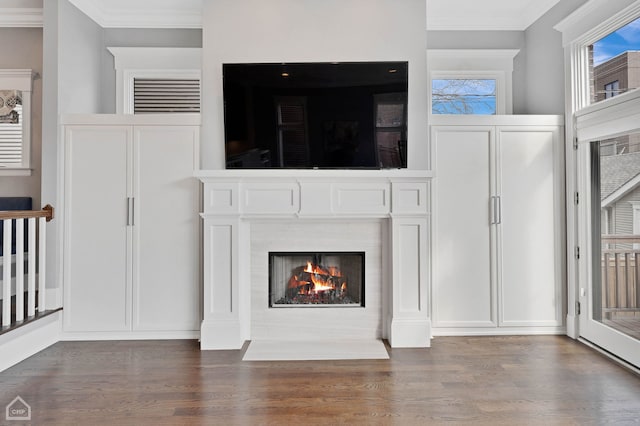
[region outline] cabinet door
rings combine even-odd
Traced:
[[[199,195],[197,179],[193,177],[199,128],[186,126],[136,127],[134,131],[134,197],[135,201],[134,246],[134,275],[133,310],[135,330],[161,330],[166,331],[195,330],[199,328],[200,312],[198,212],[199,208]]]
[[[130,329],[130,299],[129,280],[127,209],[128,181],[128,147],[131,137],[130,127],[108,126],[70,126],[65,129],[64,190],[64,321],[65,331],[121,331]]]
[[[470,127],[433,127],[432,140],[435,145],[436,174],[435,183],[436,190],[434,207],[435,213],[434,234],[435,238],[434,255],[433,314],[435,327],[496,327],[496,313],[493,256],[493,228],[490,219],[490,202],[495,186],[492,176],[494,136],[493,127]]]
[[[563,255],[560,237],[562,233],[562,184],[561,163],[557,160],[562,158],[559,129],[555,127],[522,127],[500,128],[497,133],[500,156],[500,177],[501,222],[499,226],[500,240],[500,326],[562,326],[561,259]]]

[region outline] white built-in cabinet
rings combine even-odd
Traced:
[[[564,153],[562,116],[494,116],[490,117],[434,117],[431,124],[434,171],[433,229],[434,243],[433,251],[432,316],[434,334],[563,333],[564,292],[563,275],[565,252],[562,240],[564,223],[563,164]]]
[[[199,116],[154,116],[82,115],[63,117],[63,158],[61,169],[63,184],[63,239],[64,331],[67,338],[116,338],[195,337],[199,335],[201,312],[199,253],[199,183],[192,175],[198,167],[199,135]]]

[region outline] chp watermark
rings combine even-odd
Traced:
[[[29,404],[21,397],[17,395],[6,407],[6,421],[18,421],[31,420],[31,408]]]

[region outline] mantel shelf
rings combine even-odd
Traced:
[[[393,169],[365,170],[311,169],[230,169],[226,170],[198,170],[193,175],[205,182],[210,179],[221,180],[264,179],[274,179],[289,178],[309,180],[337,179],[381,179],[383,180],[396,178],[405,179],[427,179],[433,177],[433,172],[429,170]]]

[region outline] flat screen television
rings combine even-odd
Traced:
[[[226,168],[321,168],[354,169],[403,168],[407,166],[407,116],[408,62],[339,62],[335,63],[245,63],[223,64],[224,125],[225,135]]]

